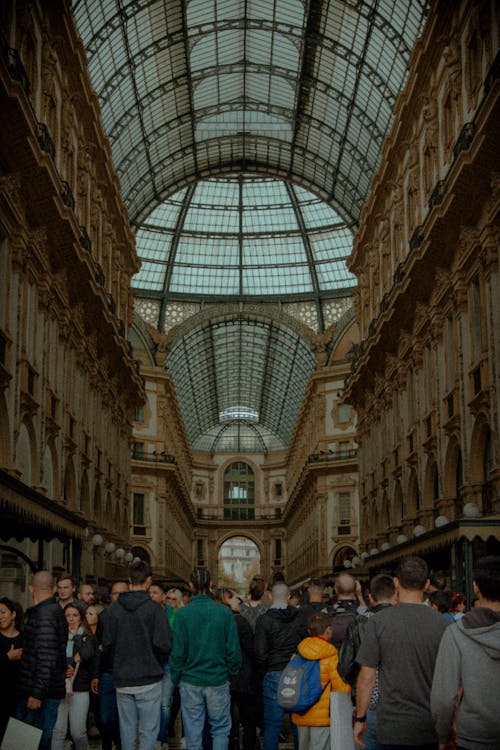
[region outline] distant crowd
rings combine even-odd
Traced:
[[[289,741],[298,750],[351,750],[356,746],[366,750],[500,750],[500,557],[481,558],[474,569],[474,601],[467,603],[463,595],[450,592],[444,572],[430,574],[425,560],[414,555],[401,560],[393,575],[377,574],[365,588],[348,572],[338,574],[330,597],[323,579],[313,579],[293,593],[279,574],[270,585],[258,574],[250,581],[248,599],[229,588],[213,588],[209,571],[201,566],[193,570],[187,593],[156,580],[148,563],[137,559],[130,565],[128,581],[114,581],[109,592],[96,604],[93,587],[85,582],[77,588],[71,574],[63,571],[55,581],[47,569],[34,574],[29,588],[33,603],[26,612],[7,596],[0,599],[0,745],[12,717],[41,730],[40,750],[63,750],[68,736],[75,750],[87,750],[91,736],[106,750],[154,750],[174,744],[193,750],[278,750],[280,742]]]

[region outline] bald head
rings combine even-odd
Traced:
[[[345,573],[341,573],[336,580],[335,587],[335,591],[338,596],[347,597],[354,597],[356,592],[356,582],[354,578],[349,574]]]
[[[31,584],[29,588],[35,603],[38,603],[53,596],[55,588],[54,585],[54,580],[52,574],[45,569],[34,574]]]
[[[288,603],[290,593],[289,588],[285,583],[279,583],[275,584],[272,588],[272,600],[274,605],[278,604],[283,605]]]

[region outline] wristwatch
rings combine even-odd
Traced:
[[[365,723],[367,718],[366,714],[362,716],[354,716],[353,719],[354,723]]]

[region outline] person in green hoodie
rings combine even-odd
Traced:
[[[435,667],[431,693],[431,710],[436,726],[440,750],[446,750],[448,743],[456,740],[457,750],[498,750],[500,746],[500,712],[499,707],[500,685],[500,556],[490,556],[479,559],[474,572],[474,589],[480,604],[446,630],[441,640]],[[454,719],[456,719],[456,738],[452,736]]]
[[[190,587],[194,595],[189,605],[177,611],[174,622],[173,648],[170,657],[170,668],[173,682],[180,685],[181,707],[186,744],[189,750],[201,750],[204,723],[208,719],[214,750],[227,750],[231,725],[229,679],[237,675],[241,666],[241,653],[237,631],[231,610],[214,602],[210,596],[211,578],[208,569],[202,567],[193,569],[190,580]]]

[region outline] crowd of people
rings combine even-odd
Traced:
[[[116,581],[99,604],[89,583],[76,588],[70,573],[60,573],[56,582],[46,569],[34,574],[29,590],[34,603],[24,614],[20,605],[3,596],[0,600],[0,743],[11,716],[42,730],[39,750],[62,750],[69,737],[75,750],[87,750],[92,735],[104,750],[152,750],[167,746],[177,729],[187,750],[257,750],[277,750],[286,729],[296,750],[330,750],[332,721],[330,696],[337,693],[349,693],[353,708],[347,719],[353,743],[366,750],[500,750],[500,556],[479,559],[474,572],[475,602],[467,609],[463,595],[448,591],[444,573],[430,576],[425,560],[414,556],[402,559],[393,576],[383,573],[373,577],[366,590],[347,572],[338,575],[331,598],[322,579],[313,579],[293,596],[284,580],[277,579],[270,587],[260,575],[251,580],[247,600],[228,588],[213,589],[209,570],[199,567],[192,571],[189,594],[155,581],[148,563],[137,559],[130,565],[128,581]],[[318,664],[319,698],[300,712],[284,708],[279,694],[285,670],[296,653],[306,662]]]

